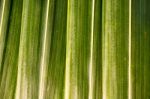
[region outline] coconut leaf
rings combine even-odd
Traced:
[[[149,30],[150,22],[149,6],[150,0],[0,0],[0,99],[150,99],[150,80],[149,76],[150,52],[150,28]]]
[[[20,38],[21,24],[22,8],[22,0],[13,0],[11,3],[11,7],[9,21],[7,28],[7,33],[5,45],[5,48],[3,56],[3,63],[0,65],[4,68],[2,68],[2,72],[0,91],[0,95],[2,99],[10,99],[14,98],[16,86],[17,77],[18,61],[18,56],[19,46]]]
[[[150,77],[149,79],[150,71],[149,73],[150,67],[150,27],[149,29],[150,23],[150,16],[148,8],[149,9],[150,9],[149,5],[150,1],[148,0],[133,0],[132,5],[132,37],[131,35],[132,41],[131,46],[132,50],[131,67],[131,76],[132,80],[131,85],[131,95],[132,99],[149,99],[150,97]]]
[[[37,99],[38,97],[38,91],[37,93],[39,82],[39,69],[38,62],[39,44],[40,28],[41,10],[41,0],[23,0],[23,8],[22,13],[21,28],[20,41],[19,50],[18,69],[17,78],[16,93],[15,98],[18,99]]]
[[[103,22],[102,27],[103,25],[102,44],[102,54],[103,82],[103,99],[127,99],[128,97],[128,53],[128,41],[129,37],[128,34],[129,28],[128,30],[129,24],[129,1],[127,0],[103,0]]]
[[[6,46],[5,41],[7,32],[7,28],[9,16],[9,12],[11,1],[9,0],[1,0],[0,3],[0,77],[2,74],[2,67],[3,69],[2,64],[3,54],[5,53],[4,50],[5,44]]]

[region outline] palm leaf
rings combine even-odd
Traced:
[[[4,53],[5,41],[6,37],[7,27],[9,17],[9,13],[10,5],[11,4],[10,0],[1,0],[0,3],[0,74],[2,71],[2,67],[3,69],[2,65],[3,53]]]
[[[132,41],[131,45],[132,50],[131,67],[131,94],[132,99],[149,99],[150,97],[150,77],[149,79],[150,71],[149,73],[150,65],[150,51],[149,53],[150,47],[150,28],[149,30],[150,22],[150,16],[149,11],[148,9],[150,8],[149,5],[150,2],[147,0],[141,1],[143,0],[133,0],[132,5],[133,6],[132,9],[133,9],[132,12]]]
[[[2,99],[10,99],[14,97],[14,93],[16,88],[17,69],[18,59],[19,43],[20,38],[21,24],[22,8],[22,1],[20,0],[14,0],[12,3],[10,13],[8,26],[6,40],[5,44],[5,48],[3,56],[3,63],[1,64],[2,68],[1,81],[0,91],[0,95]]]
[[[3,99],[150,99],[150,80],[149,76],[150,52],[149,54],[150,46],[149,28],[150,24],[149,5],[149,0],[0,0],[0,98]]]
[[[37,92],[38,88],[39,76],[38,78],[39,72],[38,60],[39,46],[40,26],[41,8],[41,1],[39,0],[23,0],[23,8],[22,12],[21,29],[20,40],[19,51],[18,68],[17,78],[16,93],[15,98],[18,99],[36,99],[38,98],[38,94]]]
[[[106,99],[127,99],[128,97],[128,45],[129,37],[128,33],[129,29],[128,30],[129,24],[129,1],[127,0],[104,0],[103,3],[103,22],[102,47],[102,54],[103,74],[103,98]]]

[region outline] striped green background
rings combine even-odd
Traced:
[[[150,99],[150,0],[0,0],[0,99]]]

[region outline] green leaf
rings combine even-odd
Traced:
[[[13,2],[11,2],[10,14],[9,21],[7,28],[7,33],[5,45],[5,48],[3,56],[3,63],[1,64],[2,68],[2,73],[0,91],[0,95],[2,99],[10,99],[14,98],[16,86],[17,75],[18,63],[18,56],[19,46],[20,38],[21,24],[22,8],[22,0],[13,0]]]
[[[1,0],[0,3],[0,77],[2,73],[2,67],[3,69],[2,64],[2,62],[4,50],[5,44],[6,35],[8,22],[9,17],[9,13],[10,5],[11,4],[10,0]]]
[[[47,20],[41,22],[44,22],[43,25],[48,25],[47,26],[47,31],[45,27],[46,26],[42,27],[45,28],[42,33],[43,37],[44,37],[42,40],[42,51],[43,57],[41,57],[41,63],[40,68],[43,68],[43,75],[41,71],[41,83],[39,91],[40,91],[39,98],[40,99],[62,99],[64,94],[64,87],[65,69],[66,51],[66,33],[67,7],[67,0],[49,0],[45,1],[45,5],[47,5],[47,11],[49,11],[48,13]],[[45,8],[43,10],[43,16],[46,10],[44,10]],[[42,19],[46,19],[44,15]],[[40,89],[44,88],[43,91]],[[45,7],[44,4],[43,7]],[[43,86],[42,84],[43,82]],[[42,94],[44,95],[41,95]]]
[[[93,94],[91,98],[92,99],[102,99],[102,0],[95,0],[94,11],[94,19],[93,24],[94,22],[93,31],[93,55],[92,53],[93,57],[92,55],[93,60],[91,61],[93,61],[92,66],[93,74],[92,72],[93,85],[93,89],[90,89]]]
[[[127,99],[128,97],[128,54],[128,50],[129,44],[128,46],[129,36],[129,28],[128,30],[129,24],[129,1],[127,0],[103,0],[103,24],[102,45],[102,54],[103,82],[103,99]]]
[[[149,5],[150,1],[146,0],[133,0],[132,5],[132,37],[132,41],[131,46],[132,50],[131,73],[131,95],[132,99],[149,99],[150,97],[150,71],[149,73],[150,67],[150,27],[149,29],[150,23],[150,18],[149,9],[150,9]]]
[[[150,99],[150,79],[149,75],[150,53],[150,28],[149,30],[150,22],[150,16],[149,12],[150,6],[150,0],[0,0],[0,99]]]
[[[16,93],[15,98],[18,99],[36,99],[38,98],[38,94],[37,89],[38,91],[39,73],[39,68],[38,64],[39,54],[38,56],[39,50],[39,44],[40,28],[41,10],[41,0],[23,0],[23,8],[22,13],[21,28],[20,41],[19,50],[18,69],[17,78]]]
[[[93,54],[89,54],[94,52],[92,52],[92,46],[93,44],[91,43],[93,38],[93,29],[92,31],[93,25],[94,20],[92,20],[92,15],[94,16],[92,12],[92,10],[94,7],[94,2],[91,0],[68,0],[68,4],[67,23],[67,36],[66,63],[66,69],[65,88],[65,99],[88,99],[89,95],[88,96],[89,90],[89,85],[90,87],[93,91],[92,87],[93,87],[93,81],[89,83],[90,75],[92,79],[93,74],[91,73],[94,72],[88,69],[93,67],[91,62],[93,59],[89,57]]]

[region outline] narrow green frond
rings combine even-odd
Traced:
[[[149,99],[150,97],[150,12],[149,14],[150,5],[149,7],[150,1],[148,0],[133,0],[132,5],[132,24],[131,29],[132,27],[132,37],[131,35],[132,41],[131,45],[132,51],[131,49],[132,53],[131,70],[131,79],[132,77],[131,87],[132,99]]]
[[[67,50],[66,57],[66,70],[65,89],[65,99],[88,99],[89,87],[89,68],[90,64],[91,40],[92,25],[92,8],[93,4],[92,0],[68,0],[68,4],[67,23],[67,47],[66,52]]]
[[[40,29],[41,11],[41,0],[23,0],[23,7],[21,25],[21,29],[20,40],[19,51],[18,68],[17,79],[16,92],[15,99],[38,99],[38,93],[39,77],[39,68],[38,63],[39,43]]]
[[[40,42],[41,40],[40,47],[41,51],[39,56],[40,58],[40,64],[38,65],[40,65],[39,69],[40,67],[39,82],[39,91],[38,98],[41,99],[45,99],[46,97],[47,80],[47,78],[48,78],[52,77],[48,75],[47,76],[49,63],[50,54],[51,42],[53,29],[54,11],[54,0],[43,0],[42,9],[42,17],[41,34],[41,38]]]
[[[46,31],[51,34],[51,38],[49,43],[48,41],[48,43],[50,47],[50,52],[47,54],[49,55],[48,62],[48,66],[46,72],[46,78],[47,82],[46,82],[45,97],[44,99],[63,99],[64,91],[64,85],[65,73],[65,69],[66,51],[66,32],[67,8],[67,0],[54,0],[54,10],[52,11],[49,11],[49,18],[53,16],[53,19],[48,21],[49,27],[48,26],[49,31]],[[51,21],[53,21],[52,25],[51,22]],[[51,8],[49,9],[51,10]],[[48,51],[47,49],[46,51]],[[53,12],[53,15],[52,13]]]
[[[2,67],[3,69],[2,65],[2,61],[4,52],[5,42],[7,31],[8,23],[10,8],[11,0],[1,0],[0,3],[0,77],[2,74]]]
[[[93,74],[92,78],[93,80],[93,93],[92,98],[89,99],[102,99],[102,0],[95,0],[95,4],[94,8],[95,6],[94,13],[95,11],[94,16],[94,25],[93,30],[94,28],[93,33],[93,64],[92,62]]]
[[[127,99],[128,97],[128,53],[128,36],[129,32],[128,28],[129,26],[129,1],[127,0],[103,0],[103,24],[102,49],[103,54],[102,52],[103,76],[103,99]]]
[[[18,56],[19,46],[20,38],[21,24],[22,8],[22,0],[13,0],[11,7],[9,21],[7,32],[7,38],[5,44],[5,52],[3,56],[3,64],[0,65],[4,68],[2,68],[2,73],[0,89],[0,93],[1,99],[10,99],[14,98],[16,86],[17,77],[18,63]]]
[[[149,12],[150,6],[150,0],[0,0],[0,99],[150,99],[150,56],[150,16]]]

